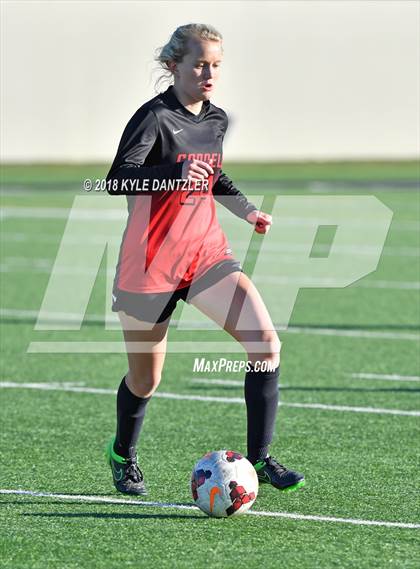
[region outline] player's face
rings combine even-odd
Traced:
[[[177,86],[188,96],[193,100],[197,101],[210,99],[213,92],[220,73],[220,66],[222,59],[222,47],[220,41],[200,40],[196,38],[189,39],[189,50],[181,62],[176,65],[178,72],[176,76]]]

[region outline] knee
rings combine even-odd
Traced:
[[[281,343],[277,333],[275,330],[262,330],[257,333],[251,345],[249,345],[247,350],[248,354],[248,358],[253,364],[257,361],[268,361],[275,367],[279,366],[280,360]]]
[[[149,397],[154,393],[158,386],[161,380],[161,374],[155,371],[146,371],[142,370],[137,372],[130,370],[126,377],[126,382],[130,390],[138,397]]]

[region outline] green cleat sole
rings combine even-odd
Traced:
[[[291,492],[295,491],[300,488],[304,486],[305,486],[305,480],[302,480],[293,485],[283,489],[280,490],[283,492]]]

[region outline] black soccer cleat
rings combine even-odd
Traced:
[[[137,495],[146,495],[147,491],[144,483],[143,474],[139,468],[137,462],[137,454],[133,457],[127,458],[122,457],[115,453],[114,448],[114,439],[108,443],[105,453],[107,462],[111,467],[114,485],[118,491],[126,494]]]
[[[259,483],[268,483],[280,490],[285,491],[293,491],[304,486],[305,482],[304,475],[289,469],[278,463],[275,459],[270,456],[263,460],[258,461],[254,465],[258,477]]]

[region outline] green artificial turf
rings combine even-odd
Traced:
[[[341,522],[249,515],[234,519],[210,519],[199,511],[177,509],[175,504],[192,504],[188,482],[193,464],[207,451],[225,448],[246,452],[245,404],[232,401],[242,398],[244,387],[196,381],[215,378],[242,381],[244,373],[193,373],[194,357],[245,359],[245,353],[202,353],[202,342],[231,340],[222,330],[179,330],[171,326],[168,339],[198,347],[194,352],[167,353],[160,394],[225,398],[219,401],[154,397],[150,403],[138,451],[150,493],[143,501],[174,505],[137,506],[113,489],[110,470],[103,460],[104,446],[115,430],[115,391],[127,367],[125,353],[27,353],[31,342],[122,341],[121,330],[104,330],[106,260],[105,256],[88,302],[87,318],[80,330],[33,330],[37,312],[41,305],[74,197],[81,194],[78,184],[84,176],[102,176],[106,166],[40,166],[4,168],[2,205],[6,208],[57,208],[59,217],[7,216],[1,221],[1,378],[0,489],[23,490],[54,494],[94,496],[127,500],[126,504],[95,503],[39,496],[1,495],[0,535],[1,549],[0,567],[7,569],[159,567],[200,569],[209,567],[284,568],[414,568],[420,566],[418,529],[359,525]],[[401,376],[419,376],[419,289],[419,235],[415,229],[420,217],[418,192],[397,182],[416,179],[416,163],[383,164],[229,165],[229,174],[247,182],[247,194],[267,193],[269,200],[291,194],[287,187],[265,190],[257,180],[365,180],[367,186],[353,191],[375,196],[393,211],[393,218],[377,270],[354,285],[344,288],[307,288],[299,291],[290,322],[293,331],[282,331],[281,399],[272,454],[286,465],[306,473],[306,487],[294,493],[282,493],[263,485],[252,510],[349,519],[419,524],[418,475],[419,416],[397,412],[419,412],[419,381],[390,381],[383,379],[357,379],[353,373],[397,374]],[[219,208],[221,224],[238,252],[242,250],[241,222]],[[58,384],[54,390],[5,387],[5,383]],[[61,391],[64,383],[107,390],[103,393]],[[257,257],[259,235],[254,237],[244,266],[251,269]],[[334,235],[320,232],[313,249],[321,252]],[[280,289],[267,287],[266,304],[274,310]],[[387,188],[371,187],[367,180],[394,180]],[[314,196],[308,185],[293,193]],[[278,262],[275,245],[267,264]],[[393,288],[393,283],[412,283],[412,288]],[[173,320],[183,317],[180,302]],[[377,281],[386,282],[388,288],[374,288]],[[356,336],[341,335],[356,330]]]

